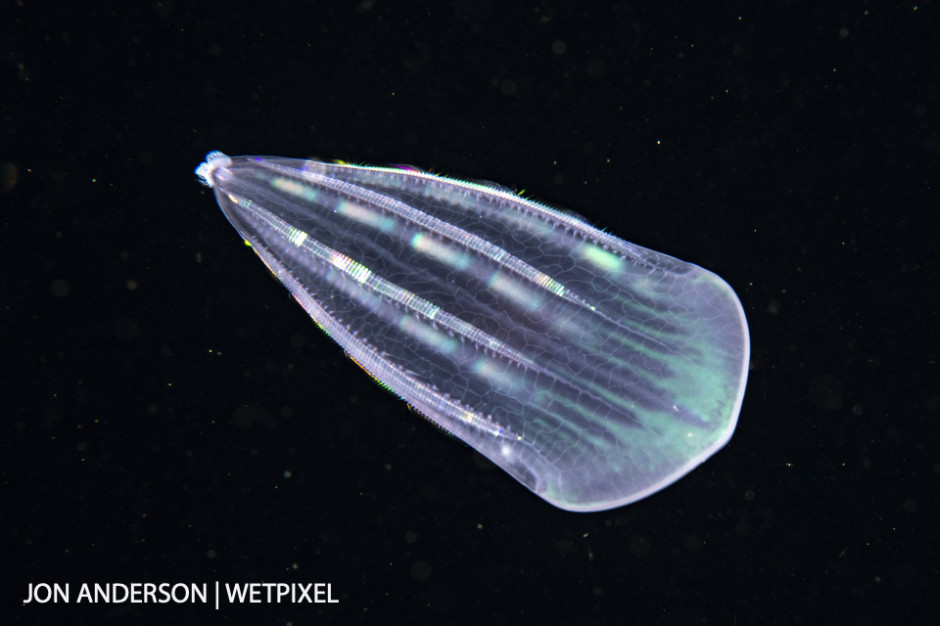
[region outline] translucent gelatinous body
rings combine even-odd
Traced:
[[[364,369],[436,424],[469,444],[549,503],[573,511],[604,510],[636,501],[676,481],[723,446],[734,430],[744,392],[750,343],[744,313],[732,289],[714,273],[601,232],[575,217],[496,188],[403,169],[356,166],[271,157],[230,157],[213,151],[195,172],[211,188],[229,221],[316,322]]]

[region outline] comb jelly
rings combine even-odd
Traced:
[[[572,511],[600,511],[637,501],[675,482],[725,445],[734,431],[744,393],[749,355],[749,336],[741,303],[727,283],[710,271],[600,231],[579,218],[498,188],[401,168],[371,167],[288,158],[226,155],[213,151],[196,170],[232,225],[319,326],[367,372],[435,424],[463,440],[550,504]]]

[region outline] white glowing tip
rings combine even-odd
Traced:
[[[231,165],[231,159],[225,154],[219,151],[211,151],[206,156],[206,160],[195,169],[195,173],[203,184],[208,187],[213,187],[213,175],[216,170],[220,168],[225,168]]]

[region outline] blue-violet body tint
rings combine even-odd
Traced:
[[[322,329],[364,369],[434,423],[470,445],[546,501],[569,511],[601,511],[636,501],[673,483],[722,447],[734,432],[744,392],[749,361],[749,338],[743,309],[731,288],[718,276],[697,266],[633,244],[596,229],[578,218],[497,188],[406,169],[356,166],[286,158],[224,155],[213,151],[196,170],[233,226]]]

